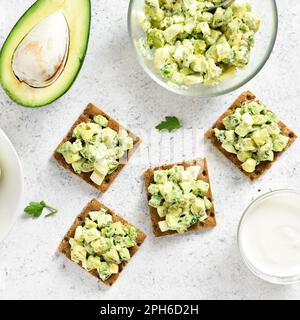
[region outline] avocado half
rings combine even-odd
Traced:
[[[0,82],[2,86],[11,99],[17,103],[26,107],[40,107],[51,103],[66,93],[70,88],[74,82],[82,66],[86,53],[88,45],[90,31],[91,13],[91,5],[90,0],[37,0],[25,13],[16,24],[5,41],[0,53]],[[12,63],[15,51],[26,35],[39,23],[44,19],[57,11],[61,11],[64,15],[69,28],[69,47],[68,56],[63,71],[55,82],[48,86],[40,88],[33,87],[19,80],[15,74],[12,67]]]

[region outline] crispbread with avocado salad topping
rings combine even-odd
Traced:
[[[73,125],[68,133],[59,145],[54,153],[55,158],[61,166],[78,176],[101,192],[107,191],[113,182],[125,166],[127,162],[136,150],[141,141],[141,139],[133,134],[133,133],[104,112],[92,104],[89,104]],[[82,151],[75,154],[79,154],[78,158],[75,158],[73,164],[71,158],[71,163],[67,163],[65,158],[68,154],[63,155],[63,151],[68,150],[72,148],[71,142],[75,146],[79,141],[79,147],[82,147],[82,141],[73,136],[77,134],[78,129],[82,123],[91,123],[96,126],[99,125],[93,121],[95,116],[100,118],[96,118],[97,122],[106,121],[104,130],[109,134],[122,133],[125,139],[131,140],[132,144],[125,150],[120,151],[125,153],[118,159],[114,159],[113,164],[114,165],[113,170],[109,171],[106,175],[104,173],[99,183],[97,184],[91,180],[91,176],[94,175],[95,169],[89,167],[91,163],[88,159],[89,154],[82,155]],[[109,149],[101,142],[99,144],[102,149],[104,145],[105,151],[115,151],[120,147],[116,145],[115,149]],[[79,167],[76,173],[74,170],[76,169],[75,165],[83,162],[84,165],[88,165],[88,169]],[[85,141],[83,141],[84,147],[93,147],[93,143],[89,144]],[[96,152],[100,152],[101,156],[101,151],[93,149]],[[76,151],[78,151],[78,145],[76,145]],[[95,139],[96,135],[91,138]],[[96,176],[97,180],[100,177]]]
[[[246,172],[243,168],[243,162],[238,158],[236,154],[228,152],[227,150],[222,147],[222,143],[218,139],[215,134],[215,129],[223,131],[225,128],[223,121],[225,119],[229,116],[234,115],[237,109],[241,108],[245,103],[257,102],[259,104],[263,105],[256,97],[253,93],[248,91],[241,94],[234,102],[230,107],[216,122],[213,127],[208,130],[205,135],[205,138],[210,140],[215,147],[227,158],[231,161],[248,177],[252,180],[258,179],[266,170],[270,169],[272,165],[285,150],[289,146],[294,142],[297,137],[295,133],[291,130],[282,122],[276,120],[279,128],[281,132],[277,133],[286,141],[282,143],[280,151],[274,151],[273,147],[269,160],[262,160],[258,161],[253,172]],[[271,110],[266,109],[270,116],[276,118],[275,114]],[[273,139],[271,142],[274,143]]]
[[[204,220],[200,219],[194,223],[185,230],[182,230],[183,232],[204,230],[212,228],[216,226],[215,207],[214,209],[213,199],[210,182],[208,171],[207,162],[205,158],[197,158],[197,159],[183,162],[160,166],[153,168],[148,169],[144,174],[144,182],[147,194],[148,201],[150,201],[153,195],[149,192],[149,188],[154,182],[155,172],[161,170],[168,170],[175,167],[184,167],[184,171],[189,168],[197,166],[199,171],[196,177],[196,180],[205,183],[207,187],[207,192],[205,192],[205,196],[210,204],[210,208],[206,210],[206,216]],[[153,232],[156,237],[160,237],[164,236],[177,234],[178,232],[174,230],[169,230],[162,232],[160,226],[160,222],[164,221],[164,217],[161,217],[158,212],[158,209],[150,205],[149,206],[149,211],[152,223],[153,228]]]
[[[107,210],[107,214],[112,216],[112,223],[119,222],[126,226],[133,227],[132,225],[128,223],[125,219],[117,215],[113,211],[103,204],[95,199],[92,199],[86,206],[83,210],[77,217],[67,233],[60,244],[58,249],[58,253],[61,253],[66,256],[69,260],[73,261],[71,257],[71,246],[69,241],[75,237],[77,227],[83,226],[85,223],[85,219],[89,217],[90,212],[93,212],[103,210]],[[113,285],[128,262],[128,260],[124,260],[119,264],[119,268],[118,272],[111,275],[108,279],[104,280],[100,279],[99,274],[96,269],[90,270],[89,273],[105,284],[109,286]],[[141,230],[135,229],[137,230],[136,237],[136,244],[128,249],[130,253],[130,259],[139,249],[142,244],[146,238],[146,236]],[[83,268],[82,263],[83,262],[79,262],[78,265]]]

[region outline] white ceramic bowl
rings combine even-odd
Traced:
[[[1,242],[8,233],[20,212],[21,212],[20,208],[22,201],[24,185],[24,181],[22,168],[20,160],[15,149],[10,141],[3,131],[0,128],[0,166],[1,170],[0,183],[0,240]]]

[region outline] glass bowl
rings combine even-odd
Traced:
[[[272,198],[278,201],[278,197],[284,196],[286,201],[295,201],[296,203],[300,203],[300,192],[295,190],[287,189],[281,189],[279,190],[271,191],[259,197],[252,202],[247,208],[244,212],[239,223],[237,235],[238,243],[239,250],[243,261],[250,271],[255,275],[265,281],[275,284],[285,285],[292,284],[300,282],[300,270],[298,274],[284,275],[272,274],[266,271],[265,265],[262,263],[255,263],[253,259],[253,252],[250,248],[250,254],[247,254],[245,244],[243,240],[243,236],[244,228],[248,229],[245,226],[245,222],[247,219],[251,219],[251,212],[253,215],[253,209],[255,209],[258,205],[263,204],[265,200]],[[264,232],[270,232],[269,228]],[[261,225],[264,223],[260,220]],[[257,234],[260,230],[256,230]],[[274,242],[274,248],[276,245]],[[271,254],[270,257],[274,257]],[[265,250],[265,255],[267,252]]]
[[[144,0],[130,0],[128,15],[128,27],[130,39],[138,60],[144,70],[153,80],[166,89],[178,94],[189,96],[208,97],[226,94],[239,88],[255,77],[265,64],[269,58],[274,46],[276,39],[278,27],[278,14],[275,0],[237,0],[236,2],[244,3],[247,2],[251,4],[254,12],[261,18],[261,26],[259,31],[255,36],[255,44],[251,52],[250,62],[247,67],[240,69],[221,83],[214,86],[209,86],[201,84],[190,86],[181,86],[170,83],[167,79],[164,79],[154,67],[153,62],[145,57],[142,53],[139,47],[138,40],[146,36],[139,22],[139,13],[143,12]]]

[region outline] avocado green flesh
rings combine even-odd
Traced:
[[[121,221],[114,221],[112,216],[104,207],[99,211],[90,211],[83,224],[77,227],[73,238],[69,239],[69,243],[71,248],[71,260],[82,265],[82,267],[88,271],[97,270],[99,277],[102,281],[106,281],[108,279],[114,274],[119,273],[121,263],[130,260],[131,256],[129,249],[135,246],[137,242],[137,229],[132,226],[123,224]]]
[[[7,38],[0,52],[0,82],[2,86],[11,99],[17,103],[26,107],[40,107],[51,103],[63,95],[69,90],[76,78],[82,66],[87,50],[90,30],[91,10],[91,5],[90,0],[38,0],[27,10],[14,27]],[[12,65],[13,56],[16,49],[24,38],[32,29],[36,25],[45,18],[60,9],[65,16],[70,30],[70,47],[67,61],[63,71],[59,78],[52,84],[47,87],[41,88],[34,88],[23,82],[20,82],[13,72]]]
[[[241,107],[236,109],[235,112],[229,115],[223,119],[223,125],[226,130],[221,130],[217,128],[214,129],[214,133],[224,149],[231,154],[235,154],[241,163],[241,167],[245,172],[252,173],[261,162],[268,161],[272,162],[276,152],[282,152],[287,146],[289,142],[289,137],[285,135],[276,116],[266,108],[267,107],[260,102],[255,100],[249,100],[242,103]]]

